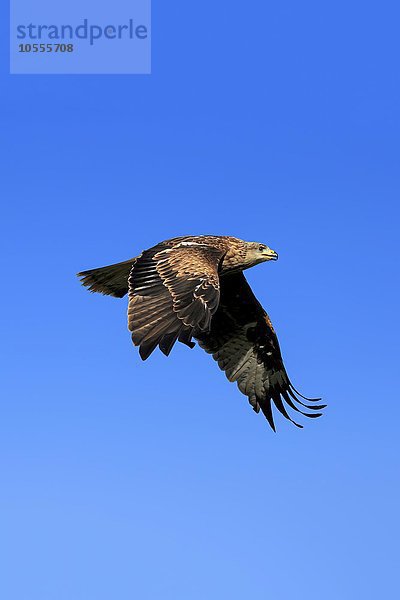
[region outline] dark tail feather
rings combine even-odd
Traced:
[[[77,276],[81,279],[81,283],[92,292],[96,292],[120,298],[127,294],[128,290],[128,278],[131,270],[136,261],[136,257],[126,261],[100,268],[88,270],[78,273]]]

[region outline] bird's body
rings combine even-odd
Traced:
[[[282,359],[277,338],[269,318],[255,297],[243,274],[244,270],[264,261],[277,259],[277,254],[265,245],[228,236],[185,236],[166,240],[143,252],[139,256],[118,264],[79,273],[83,284],[92,291],[120,297],[129,292],[128,323],[133,343],[139,347],[139,353],[144,361],[157,346],[167,356],[177,340],[193,348],[193,337],[206,352],[211,353],[230,381],[236,381],[240,390],[245,394],[256,412],[262,411],[274,430],[271,401],[283,415],[297,425],[285,409],[285,403],[294,410],[311,417],[321,416],[319,412],[304,413],[299,405],[318,410],[324,407],[304,404],[288,378]]]

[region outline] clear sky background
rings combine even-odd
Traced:
[[[1,216],[2,358],[0,440],[1,487],[0,597],[9,600],[190,600],[398,599],[399,482],[398,230],[399,206],[399,15],[394,2],[205,2],[153,2],[153,74],[149,76],[8,76],[7,15],[2,19],[1,132]],[[229,234],[266,243],[279,252],[280,261],[259,266],[248,273],[249,281],[276,326],[289,375],[305,395],[322,395],[329,405],[323,417],[299,430],[277,417],[277,435],[202,350],[176,346],[168,360],[158,352],[142,364],[126,330],[126,301],[89,294],[75,278],[76,271],[123,260],[167,237],[188,234]]]

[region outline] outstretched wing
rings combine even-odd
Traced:
[[[271,403],[273,403],[280,413],[299,427],[303,427],[295,422],[286,410],[285,404],[295,411],[314,418],[320,416],[319,412],[307,413],[300,409],[299,405],[312,410],[320,410],[326,405],[316,405],[310,406],[302,402],[299,397],[312,402],[317,401],[303,397],[295,390],[289,379],[284,366],[277,337],[268,316],[254,295],[243,274],[239,273],[221,277],[221,295],[219,308],[213,318],[210,332],[201,332],[195,336],[202,348],[213,356],[230,381],[236,381],[241,392],[247,396],[254,410],[258,413],[261,409],[273,430],[275,429]]]
[[[220,295],[218,268],[224,252],[204,244],[191,242],[182,242],[171,248],[160,245],[144,252],[138,259],[129,277],[128,327],[132,334],[133,344],[140,346],[139,352],[142,359],[146,359],[158,344],[163,352],[168,355],[177,339],[182,342],[192,346],[191,338],[194,331],[209,331],[211,318],[217,309]]]

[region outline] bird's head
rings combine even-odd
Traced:
[[[268,246],[264,244],[256,242],[249,242],[247,245],[246,262],[251,266],[258,264],[262,262],[274,260],[275,262],[278,258],[278,254]]]

